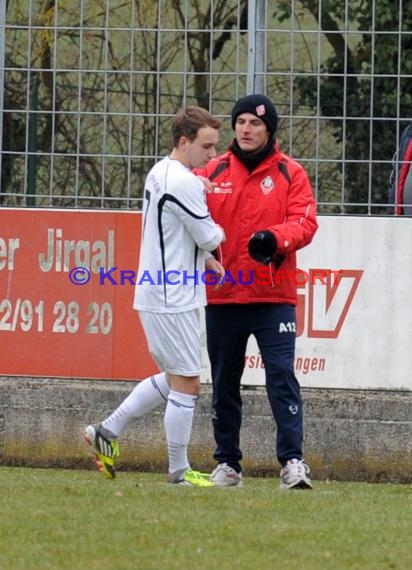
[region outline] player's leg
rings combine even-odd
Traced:
[[[162,372],[151,376],[140,382],[112,413],[99,424],[92,424],[87,426],[84,431],[85,440],[91,447],[95,456],[98,469],[111,479],[115,478],[115,469],[114,462],[119,453],[119,448],[117,439],[132,420],[142,416],[163,403],[167,402],[169,387],[166,374]]]
[[[212,480],[217,484],[223,486],[240,485],[242,480],[240,462],[242,458],[242,453],[240,447],[240,432],[242,420],[242,401],[240,391],[240,384],[245,362],[245,354],[248,336],[247,313],[248,306],[230,305],[211,305],[206,308],[206,319],[207,345],[211,368],[213,387],[213,394],[212,401],[213,411],[212,421],[216,446],[214,457],[218,464],[212,475]]]
[[[210,481],[198,472],[192,469],[188,457],[188,447],[191,438],[193,419],[195,410],[196,402],[200,393],[200,376],[185,376],[177,374],[168,374],[169,381],[171,387],[165,412],[164,422],[168,449],[169,471],[169,481],[173,483],[201,486],[211,486]]]
[[[151,376],[139,382],[132,391],[121,403],[116,410],[99,424],[92,424],[87,426],[84,431],[85,440],[91,447],[95,457],[98,469],[103,472],[105,476],[111,479],[115,478],[115,469],[114,462],[119,453],[117,438],[121,435],[128,424],[134,419],[142,416],[163,403],[167,402],[169,387],[167,376],[165,371]],[[157,334],[154,325],[146,313],[141,313],[140,318],[150,348],[150,339]]]
[[[302,402],[299,385],[294,372],[295,344],[296,337],[295,328],[295,309],[292,305],[280,304],[273,304],[264,306],[260,306],[256,312],[255,329],[254,333],[260,350],[266,373],[266,388],[270,404],[277,428],[277,439],[276,443],[277,457],[282,466],[281,477],[281,488],[311,488],[311,484],[307,474],[309,470],[303,460],[302,454],[303,434],[303,417]]]
[[[197,399],[200,393],[201,350],[200,341],[200,322],[199,309],[190,311],[170,314],[157,314],[151,316],[155,320],[157,333],[150,343],[150,349],[157,361],[162,363],[162,367],[167,373],[170,388],[165,411],[164,422],[168,449],[169,465],[169,480],[173,483],[201,486],[211,486],[210,481],[198,472],[191,469],[188,457],[188,447],[191,437],[193,418]]]
[[[117,437],[121,435],[126,427],[132,420],[142,416],[151,411],[163,403],[166,403],[169,391],[169,386],[166,373],[162,372],[151,376],[140,382],[136,386],[113,413],[101,423],[102,428],[112,436]]]

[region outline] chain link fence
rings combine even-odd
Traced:
[[[278,139],[281,149],[302,163],[309,172],[321,213],[338,214],[388,214],[389,177],[400,134],[412,118],[412,58],[412,13],[401,0],[360,1],[288,0],[247,2],[243,0],[161,0],[157,2],[112,0],[0,0],[0,45],[2,95],[1,178],[1,206],[139,209],[145,175],[154,162],[170,150],[170,120],[179,108],[187,104],[200,104],[224,120],[220,148],[223,152],[233,135],[228,118],[235,99],[253,91],[264,92],[275,102],[280,118]]]

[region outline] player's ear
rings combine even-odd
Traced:
[[[187,148],[189,141],[187,137],[183,135],[179,138],[178,144],[178,148],[183,150]]]

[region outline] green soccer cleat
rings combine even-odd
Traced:
[[[193,470],[189,468],[189,469],[179,471],[170,475],[168,480],[172,483],[181,485],[186,486],[209,487],[215,486],[213,482],[209,478],[209,474],[202,473],[198,471]]]
[[[86,442],[92,449],[94,455],[97,468],[109,479],[114,479],[116,476],[114,465],[114,458],[119,456],[119,443],[115,440],[110,440],[102,434],[100,426],[88,425],[84,431],[84,437]]]

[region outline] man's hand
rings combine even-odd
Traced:
[[[270,230],[261,230],[254,233],[249,240],[248,247],[249,255],[256,261],[264,264],[268,264],[272,261],[277,249],[277,241],[275,236]]]

